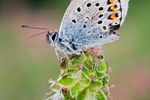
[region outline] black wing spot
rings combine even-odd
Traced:
[[[102,24],[102,21],[98,21],[98,24]]]
[[[106,26],[103,26],[103,29],[106,30]]]
[[[99,37],[102,38],[102,36]]]
[[[98,3],[96,3],[95,6],[97,7],[101,4]]]
[[[114,5],[115,8],[117,8],[117,5]]]
[[[115,0],[110,1],[112,0],[108,0],[107,3],[107,4],[111,4],[115,2]],[[117,0],[119,1],[121,0]]]
[[[101,14],[98,16],[99,18],[103,17],[103,14]]]
[[[91,3],[89,3],[88,2],[87,7],[90,7],[91,5]]]
[[[117,13],[116,12],[115,17],[119,17],[119,14]]]
[[[74,23],[76,23],[76,20],[74,19],[71,21]]]
[[[99,11],[102,11],[103,9],[103,7],[101,7],[100,6]]]
[[[79,6],[77,9],[78,12],[81,12],[81,8]]]
[[[86,28],[86,25],[83,25],[83,28]]]
[[[109,26],[112,26],[114,24],[110,23]]]
[[[117,9],[117,5],[113,5],[109,7],[108,10],[109,11],[116,11]]]
[[[114,25],[109,28],[112,30],[118,30],[120,28],[120,24],[116,25]]]

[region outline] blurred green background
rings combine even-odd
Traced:
[[[62,18],[65,11],[71,0],[0,0],[0,100],[41,100],[44,96],[44,95],[50,91],[48,81],[51,78],[55,80],[59,74],[60,68],[53,47],[49,46],[46,40],[45,34],[29,39],[25,37],[29,36],[27,35],[38,33],[44,30],[37,30],[25,29],[21,28],[22,24],[39,27],[43,27],[48,28],[53,30],[58,29]],[[150,100],[150,41],[150,0],[130,0],[128,14],[124,25],[117,31],[121,34],[121,38],[117,41],[110,44],[106,44],[103,48],[104,51],[103,54],[107,63],[112,68],[112,72],[110,74],[110,84],[115,84],[115,88],[111,88],[111,97],[115,100]],[[110,98],[107,99],[110,100]]]

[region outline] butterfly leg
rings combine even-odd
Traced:
[[[55,48],[55,52],[59,63],[60,63],[60,61],[58,53],[60,54],[60,53],[57,48]]]
[[[60,57],[62,58],[62,56],[60,52],[61,51],[57,51]]]

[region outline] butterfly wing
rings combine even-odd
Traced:
[[[120,25],[122,25],[126,15],[128,6],[128,0],[72,0],[70,5],[66,11],[66,12],[62,21],[60,28],[59,36],[66,40],[70,42],[74,42],[76,44],[84,45],[89,47],[98,45],[102,45],[106,43],[111,42],[118,39],[119,37],[120,36],[116,33],[111,31],[119,29]],[[124,4],[125,2],[125,6],[124,8]]]
[[[122,25],[124,21],[127,14],[128,8],[128,4],[129,0],[120,0],[121,6],[122,16],[121,25]]]

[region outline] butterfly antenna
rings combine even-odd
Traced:
[[[49,31],[44,31],[46,32],[43,32],[36,34],[28,36],[28,38],[30,38],[40,35],[44,33],[47,33]]]
[[[24,28],[37,29],[48,30],[50,29],[44,28],[31,27],[26,25],[22,25],[23,29]]]
[[[52,33],[52,31],[46,28],[42,28],[32,27],[26,25],[22,25],[23,29],[24,28],[37,29],[45,30],[49,30],[47,31],[36,34],[28,36],[28,38],[30,38],[40,35],[44,33],[48,33],[46,32],[51,31]]]

